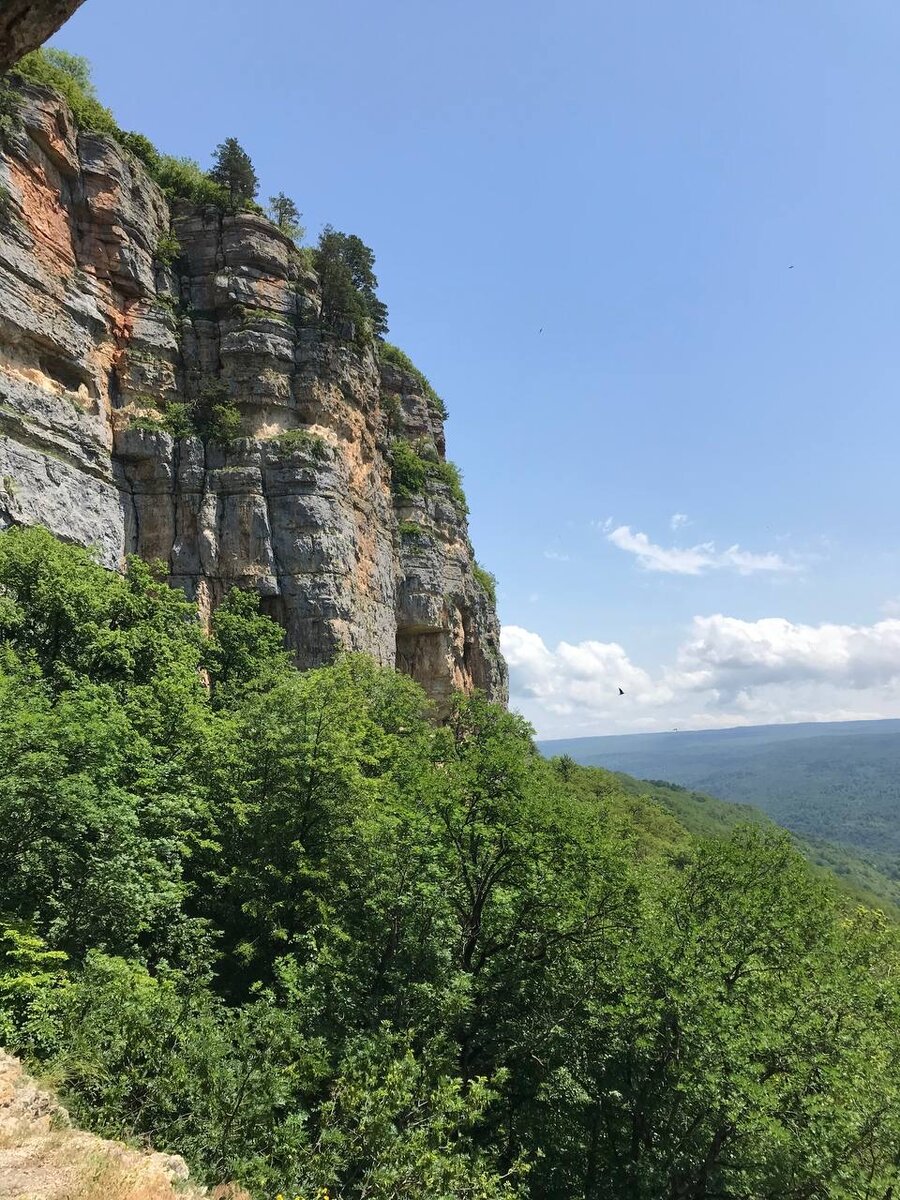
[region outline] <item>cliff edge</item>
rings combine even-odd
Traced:
[[[95,547],[103,564],[120,568],[128,553],[165,562],[170,577],[208,614],[233,585],[257,589],[264,610],[280,622],[300,666],[318,666],[342,648],[364,652],[413,676],[439,704],[455,690],[483,689],[492,699],[506,702],[507,678],[489,580],[476,566],[467,531],[465,500],[444,457],[443,409],[421,376],[379,353],[379,343],[323,324],[320,282],[303,251],[263,215],[167,199],[137,157],[108,135],[79,129],[67,104],[52,88],[18,83],[18,114],[0,160],[0,526],[40,523],[63,538]],[[411,479],[398,480],[399,459],[417,465]],[[184,413],[205,414],[206,429],[180,421]]]

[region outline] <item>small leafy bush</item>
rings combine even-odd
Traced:
[[[303,429],[292,429],[278,435],[272,440],[274,445],[280,450],[287,451],[303,451],[312,457],[321,461],[325,461],[331,457],[331,448],[326,440],[320,436]]]
[[[173,231],[169,230],[162,234],[157,244],[155,255],[157,260],[165,266],[171,266],[181,253],[181,245]]]
[[[173,402],[167,403],[164,418],[164,423],[168,432],[175,438],[183,438],[191,436],[196,432],[192,418],[190,406],[183,402]]]
[[[410,498],[423,494],[427,477],[427,465],[408,442],[399,441],[394,444],[391,453],[392,485],[395,496],[402,498]]]
[[[394,393],[382,393],[381,400],[381,406],[385,415],[388,431],[396,437],[402,432],[403,424],[400,398]]]
[[[12,196],[8,188],[4,185],[0,183],[0,228],[7,229],[11,223],[13,210],[13,205]]]
[[[11,86],[8,78],[0,78],[0,150],[8,151],[14,139],[21,129],[20,101],[14,87]]]
[[[290,323],[285,313],[272,309],[260,308],[245,306],[238,306],[236,314],[244,326],[260,322],[272,322],[283,325],[289,325]]]
[[[161,416],[153,416],[145,414],[141,414],[132,418],[129,423],[129,428],[141,431],[150,432],[168,432],[165,422]]]
[[[496,591],[497,585],[497,581],[495,576],[476,562],[473,568],[473,574],[477,584],[488,598],[493,606],[496,606],[497,596]]]
[[[189,158],[158,154],[158,166],[149,169],[151,174],[169,200],[184,200],[200,205],[206,204],[222,208],[227,207],[228,199],[226,191],[206,174],[195,160]]]
[[[191,407],[186,402],[170,401],[165,404],[164,412],[158,414],[144,413],[132,418],[129,427],[150,432],[165,432],[178,439],[193,436],[198,432]],[[151,398],[147,398],[149,403],[157,403]]]
[[[241,430],[241,420],[239,410],[233,401],[212,405],[203,425],[203,432],[206,438],[226,446],[240,436]]]
[[[378,345],[378,353],[381,361],[391,364],[414,377],[429,402],[430,407],[443,419],[447,418],[448,412],[444,402],[434,389],[425,375],[414,364],[407,354],[397,347],[382,340]]]
[[[462,484],[462,475],[456,464],[450,461],[440,461],[430,466],[429,474],[447,486],[450,493],[450,497],[458,511],[463,515],[468,515],[468,504]]]
[[[468,515],[468,505],[463,488],[461,473],[455,464],[438,458],[435,451],[430,446],[419,450],[406,441],[398,440],[391,449],[392,473],[392,489],[398,498],[407,499],[422,494],[429,479],[438,481],[448,488],[452,502],[461,516]]]
[[[409,521],[401,521],[398,526],[398,531],[400,535],[401,539],[408,538],[418,538],[424,536],[425,531],[423,530],[422,526],[415,522]]]

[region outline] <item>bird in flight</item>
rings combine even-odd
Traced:
[[[623,696],[625,694],[622,688],[620,687],[619,686],[618,691],[619,696]]]
[[[788,269],[794,270],[794,264],[790,265]]]

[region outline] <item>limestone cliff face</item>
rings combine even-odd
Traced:
[[[31,86],[24,91],[22,129],[0,162],[0,179],[12,199],[0,233],[0,524],[41,523],[65,538],[96,547],[102,562],[114,568],[130,553],[167,562],[170,576],[208,612],[234,584],[258,589],[265,610],[281,622],[301,665],[321,664],[341,648],[364,651],[413,675],[439,701],[456,688],[481,688],[500,701],[507,696],[494,607],[476,579],[465,519],[447,486],[431,477],[421,495],[399,501],[391,493],[390,449],[396,438],[410,440],[424,456],[444,457],[443,420],[414,376],[379,362],[374,352],[320,330],[318,282],[290,240],[259,215],[170,206],[137,160],[105,136],[76,131],[66,106],[51,91]],[[241,431],[224,445],[194,436],[174,438],[153,419],[183,403],[236,403]],[[181,248],[173,265],[163,265],[157,251],[173,231]]]

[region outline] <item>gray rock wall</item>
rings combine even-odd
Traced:
[[[34,86],[24,92],[23,129],[0,163],[0,178],[13,203],[0,237],[0,525],[39,522],[70,541],[95,546],[102,563],[117,568],[129,552],[166,562],[171,580],[195,597],[206,614],[233,585],[257,588],[267,611],[281,622],[301,666],[323,663],[342,647],[364,651],[413,675],[438,702],[457,689],[483,688],[495,699],[506,700],[506,676],[493,607],[473,576],[474,559],[464,520],[444,484],[432,479],[423,495],[397,504],[391,492],[390,447],[401,436],[439,460],[444,454],[443,422],[413,376],[379,363],[372,351],[326,335],[318,328],[318,284],[289,239],[259,215],[170,207],[139,163],[107,137],[77,132],[65,105],[51,92]],[[159,425],[168,407],[204,399],[238,406],[240,433],[225,445],[193,436],[174,438]],[[156,248],[171,230],[182,248],[172,267],[160,263]]]

